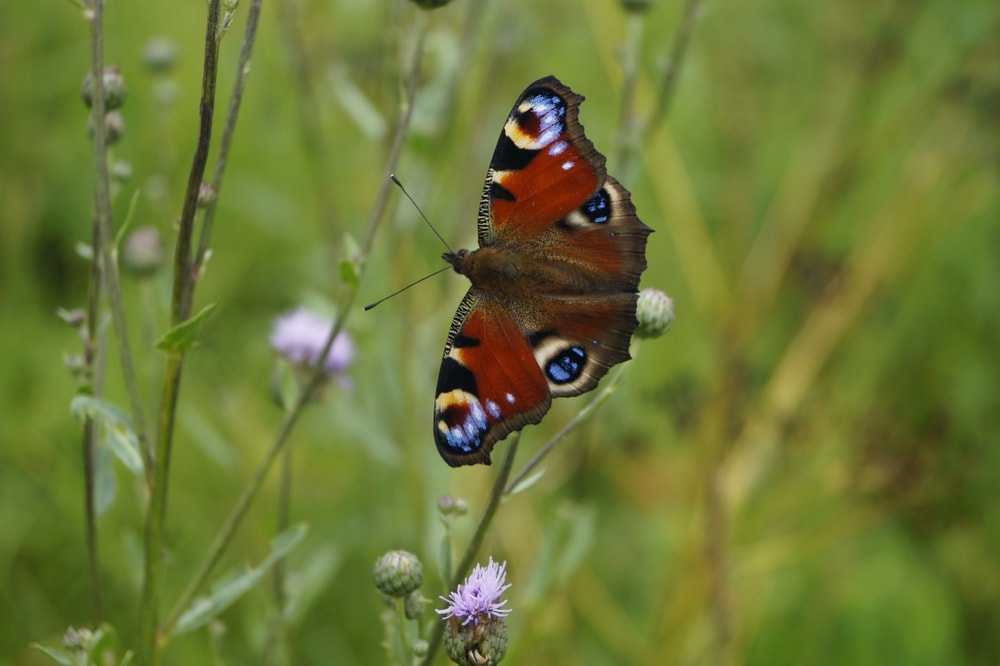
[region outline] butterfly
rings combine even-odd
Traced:
[[[555,397],[573,396],[592,390],[612,366],[630,359],[629,342],[636,328],[637,285],[646,266],[645,251],[647,236],[653,231],[638,219],[628,191],[605,171],[605,157],[593,147],[577,117],[583,98],[550,75],[529,85],[517,100],[504,125],[487,173],[478,213],[478,249],[444,253],[443,258],[473,283],[458,307],[448,335],[438,379],[434,409],[434,436],[439,453],[450,466],[489,464],[493,445],[513,432],[541,420]]]

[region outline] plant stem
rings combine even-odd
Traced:
[[[645,14],[629,11],[627,18],[627,37],[622,47],[621,57],[624,80],[621,95],[621,104],[619,136],[619,152],[616,162],[616,168],[625,182],[631,180],[630,175],[633,159],[638,140],[638,120],[635,113],[635,95],[637,86],[639,53],[641,48]]]
[[[92,270],[92,277],[99,275],[112,312],[125,388],[129,396],[133,422],[143,455],[149,484],[152,459],[146,431],[144,412],[133,363],[117,266],[112,246],[113,232],[112,223],[107,134],[104,120],[106,112],[103,81],[104,64],[103,43],[103,16],[104,0],[94,0],[90,15],[91,25],[91,76],[93,80],[94,92],[92,105],[95,181],[95,214],[94,255],[90,261],[101,264],[97,270]],[[93,309],[95,325],[97,317],[97,307]]]
[[[453,590],[463,581],[475,558],[502,500],[506,494],[505,488],[513,466],[513,462],[516,455],[520,440],[520,432],[515,432],[511,439],[506,456],[493,486],[489,500],[475,532],[458,566],[454,569],[451,582],[448,589]],[[432,632],[424,665],[429,665],[440,645],[443,634],[445,622],[437,622]]]
[[[544,445],[507,486],[504,490],[504,494],[509,494],[529,475],[566,435],[578,426],[617,389],[621,382],[627,366],[623,365],[616,369],[605,387],[586,405],[557,433]]]
[[[673,98],[682,65],[687,53],[693,31],[701,17],[703,0],[686,0],[683,16],[674,36],[671,52],[666,66],[657,99],[655,108],[650,118],[650,123],[647,129],[647,134],[652,133],[665,119]]]
[[[162,553],[172,441],[184,356],[180,350],[167,353],[164,389],[161,404],[159,436],[157,441],[153,477],[145,529],[145,567],[140,619],[139,666],[155,666],[161,662],[163,643],[157,636],[157,626],[160,598],[160,582],[162,571]],[[175,252],[171,312],[171,327],[180,324],[190,316],[195,279],[192,269],[191,249],[199,194],[210,147],[218,67],[218,37],[221,0],[211,0],[208,6],[200,111],[199,132],[180,220]]]
[[[231,96],[214,166],[211,185],[215,196],[205,206],[197,251],[192,269],[193,278],[196,282],[200,276],[210,243],[218,199],[222,186],[223,176],[236,127],[242,100],[250,70],[250,61],[252,54],[263,0],[252,0],[249,5],[244,35]]]
[[[82,433],[82,447],[84,478],[86,536],[94,625],[99,626],[103,620],[102,593],[98,562],[97,524],[95,500],[95,464],[97,433],[97,424],[88,416],[84,421]],[[84,354],[84,365],[95,396],[100,397],[101,392],[98,382],[93,378],[95,374],[95,342],[97,338],[101,283],[100,264],[98,260],[100,229],[95,215],[92,230],[92,255],[86,326],[82,331]]]
[[[384,183],[377,196],[360,251],[362,260],[358,269],[358,280],[348,286],[338,306],[336,318],[323,348],[296,402],[286,415],[259,465],[211,544],[197,571],[172,608],[160,631],[162,641],[167,639],[181,616],[207,581],[239,526],[273,462],[286,443],[293,427],[324,377],[323,364],[336,338],[344,328],[348,316],[351,311],[364,270],[363,258],[369,254],[374,240],[375,231],[384,215],[388,196],[389,175],[395,170],[408,129],[416,90],[416,84],[428,23],[422,22],[417,43],[421,46],[412,58],[411,67],[406,76],[406,92],[391,149],[387,158]]]

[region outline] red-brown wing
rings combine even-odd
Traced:
[[[456,466],[480,463],[489,464],[493,444],[524,425],[538,423],[550,406],[551,398],[546,380],[536,362],[527,339],[511,313],[481,301],[481,295],[474,287],[465,296],[452,323],[439,374],[434,409],[434,435],[440,454],[449,465]]]
[[[583,97],[574,93],[554,77],[548,76],[529,85],[516,102],[504,125],[489,168],[480,207],[479,242],[481,247],[491,245],[497,240],[541,231],[581,206],[596,193],[606,180],[605,159],[586,137],[578,119],[578,110]]]

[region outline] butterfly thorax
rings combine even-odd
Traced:
[[[557,263],[540,261],[537,257],[532,257],[513,249],[494,245],[480,248],[474,251],[464,250],[444,254],[443,258],[451,264],[456,272],[466,276],[477,289],[485,292],[502,293],[508,297],[521,294],[558,293],[576,293],[580,290],[566,274]]]

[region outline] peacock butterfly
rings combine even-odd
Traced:
[[[550,75],[529,85],[517,100],[504,125],[487,173],[478,213],[478,250],[445,253],[443,258],[473,283],[459,306],[449,332],[438,379],[434,412],[434,435],[439,453],[450,466],[489,464],[492,447],[510,433],[541,420],[555,397],[574,396],[593,389],[613,365],[629,360],[629,342],[636,327],[637,285],[646,266],[645,247],[650,229],[638,219],[628,191],[605,171],[605,157],[593,147],[577,117],[583,98]]]

